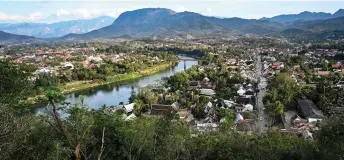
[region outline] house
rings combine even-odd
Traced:
[[[181,108],[179,103],[176,101],[172,104],[171,103],[172,108],[176,110],[179,110],[177,109]]]
[[[283,63],[275,62],[277,63],[273,63],[271,67],[274,69],[279,69],[277,70],[282,69],[284,68],[284,64]]]
[[[316,74],[316,75],[321,76],[325,76],[329,75],[329,71],[318,71]]]
[[[209,96],[210,97],[215,95],[215,91],[212,89],[200,89],[199,91],[201,92],[199,93],[200,95]]]
[[[230,64],[234,64],[238,61],[234,58],[230,58],[229,61]]]
[[[240,121],[244,120],[243,116],[239,113],[237,113],[236,116],[235,120],[235,124],[240,122]]]
[[[247,104],[245,105],[236,105],[235,108],[236,112],[240,113],[238,112],[244,112],[249,111],[249,112],[253,111],[253,105],[251,104]]]
[[[131,103],[126,105],[123,105],[122,109],[123,108],[126,112],[127,114],[132,112],[134,109],[135,103]]]
[[[90,56],[89,58],[88,56],[88,61],[101,62],[104,60],[100,57],[98,56]]]
[[[247,98],[250,98],[255,95],[255,91],[254,93],[253,89],[249,88],[250,89],[246,90],[245,95]]]
[[[304,118],[308,120],[308,122],[313,122],[320,121],[325,118],[325,117],[321,111],[317,109],[313,101],[306,99],[299,99],[297,100],[298,108],[302,114]]]
[[[341,66],[341,64],[337,63],[336,64],[332,64],[332,69],[339,69]]]
[[[244,96],[245,92],[246,94],[246,90],[244,90],[242,86],[241,86],[237,92],[238,95],[240,96]]]
[[[200,83],[197,81],[191,81],[189,82],[189,86],[188,90],[194,90],[199,88],[200,87]]]
[[[250,98],[242,97],[236,97],[235,101],[237,104],[241,104],[245,105],[250,103],[251,101],[251,99]]]
[[[226,107],[227,108],[231,108],[234,104],[236,102],[228,100],[223,100],[225,108]]]
[[[239,69],[239,66],[228,66],[228,69],[234,70]]]
[[[340,88],[344,88],[344,80],[341,79],[341,80],[337,82],[335,86]]]
[[[197,130],[205,132],[208,131],[217,131],[219,129],[219,125],[216,123],[197,123],[196,128],[197,126]]]
[[[70,62],[65,62],[63,63],[62,64],[63,69],[64,68],[68,68],[73,70],[74,69],[74,65]]]
[[[151,109],[150,115],[167,115],[171,113],[173,109],[172,105],[155,104],[152,104]]]

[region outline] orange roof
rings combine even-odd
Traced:
[[[229,66],[229,68],[234,69],[236,69],[240,67],[238,66]]]
[[[282,64],[278,63],[273,63],[272,66],[280,66]]]
[[[341,65],[339,64],[332,64],[332,68],[333,68],[337,69],[341,67]]]
[[[322,76],[327,75],[330,73],[327,71],[318,71],[317,74],[318,75]]]
[[[232,62],[236,62],[236,59],[234,58],[230,58],[229,61]]]

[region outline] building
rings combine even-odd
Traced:
[[[173,109],[172,105],[155,104],[152,104],[151,109],[150,115],[167,115],[171,113]]]
[[[200,83],[197,81],[191,81],[189,82],[189,86],[188,90],[194,90],[199,88],[200,87]]]
[[[198,94],[206,96],[211,97],[215,95],[215,91],[211,89],[200,89],[200,93]]]
[[[342,79],[338,81],[335,86],[340,88],[344,88],[344,79],[343,81]]]
[[[131,103],[126,105],[124,105],[123,108],[123,110],[124,108],[127,114],[132,112],[134,110],[135,104],[136,103]]]
[[[308,122],[313,122],[320,121],[325,118],[325,117],[321,111],[317,109],[313,101],[305,99],[299,99],[298,101],[297,99],[298,108],[301,113],[305,119],[307,119]]]

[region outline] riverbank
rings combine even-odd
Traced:
[[[175,65],[176,62],[167,62],[169,63],[165,63],[148,68],[141,71],[127,74],[120,74],[112,76],[108,76],[106,81],[95,80],[79,81],[75,81],[66,83],[59,86],[61,93],[65,94],[69,94],[75,92],[81,91],[89,89],[108,84],[130,80],[132,80],[146,76],[155,74],[168,69],[169,68]],[[36,104],[40,98],[41,99],[44,95],[36,95],[38,96],[27,98],[28,102],[32,104]]]
[[[64,84],[60,86],[60,89],[63,94],[66,94],[84,90],[92,88],[111,83],[114,83],[123,81],[136,79],[145,76],[151,75],[160,72],[169,68],[173,66],[175,64],[173,63],[167,62],[169,63],[164,63],[156,66],[145,69],[139,72],[137,72],[126,74],[121,74],[112,76],[108,76],[106,81],[93,80],[85,81],[75,81]]]

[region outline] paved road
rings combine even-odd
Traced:
[[[265,96],[266,92],[266,88],[267,84],[266,80],[263,76],[262,73],[262,69],[261,56],[259,55],[257,56],[256,67],[256,75],[258,82],[259,80],[258,89],[260,90],[257,95],[257,102],[256,102],[258,113],[258,122],[257,124],[259,128],[259,133],[264,133],[266,132],[268,128],[266,127],[268,123],[267,116],[264,111],[263,98]]]

